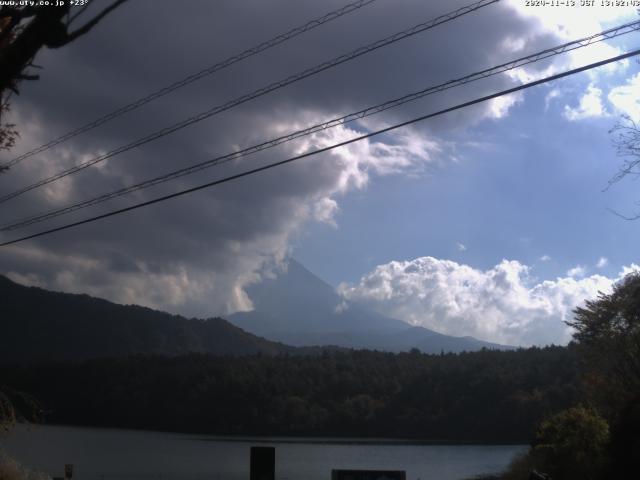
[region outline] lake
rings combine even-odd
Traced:
[[[527,449],[523,446],[442,446],[409,444],[390,440],[261,438],[231,438],[200,435],[42,425],[34,426],[19,425],[9,433],[0,435],[0,449],[25,465],[56,476],[62,476],[65,462],[74,464],[74,479],[85,480],[249,480],[249,450],[251,446],[274,446],[276,450],[276,480],[330,480],[332,468],[406,470],[408,480],[459,480],[479,474],[500,471],[519,453]]]

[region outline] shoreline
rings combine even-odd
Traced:
[[[345,436],[334,435],[330,436],[318,435],[282,436],[276,435],[230,434],[142,429],[96,425],[83,425],[48,423],[38,423],[18,422],[16,426],[36,429],[43,427],[102,430],[108,431],[129,432],[135,434],[155,433],[191,437],[194,441],[207,442],[225,442],[275,444],[339,445],[368,445],[401,446],[493,446],[497,447],[504,446],[519,446],[528,447],[529,443],[500,441],[490,442],[428,438]],[[7,436],[11,431],[3,433]]]

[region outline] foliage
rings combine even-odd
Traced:
[[[613,136],[613,144],[619,157],[623,158],[623,162],[616,175],[609,180],[609,187],[627,177],[637,177],[640,173],[640,126],[630,116],[623,116],[621,120],[610,132]],[[631,216],[618,215],[629,220],[635,220],[640,218],[640,213],[635,213]]]
[[[15,388],[30,392],[41,401],[50,421],[56,423],[221,434],[356,436],[380,436],[428,439],[435,442],[529,442],[540,419],[574,404],[578,397],[576,356],[573,349],[562,347],[513,351],[484,351],[460,354],[433,355],[410,353],[397,354],[368,351],[326,351],[320,355],[296,356],[215,356],[194,354],[180,357],[138,356],[126,358],[0,368],[0,377]]]
[[[608,478],[623,478],[631,472],[635,472],[637,477],[640,470],[640,397],[636,397],[635,399],[625,406],[619,414],[617,419],[612,429],[612,439],[610,447],[611,465]]]
[[[9,106],[7,101],[0,97],[0,150],[7,150],[11,149],[14,145],[17,138],[19,136],[14,124],[8,123],[3,123],[2,119],[3,119],[5,113],[9,111]],[[2,172],[1,168],[0,172]]]
[[[468,479],[469,480],[532,480],[531,472],[535,471],[535,467],[532,456],[528,453],[524,453],[516,456],[510,463],[504,472],[496,474],[487,474],[475,476]]]
[[[576,329],[574,336],[587,363],[588,372],[587,379],[595,398],[600,406],[609,416],[613,415],[636,397],[640,391],[640,273],[632,273],[615,286],[611,295],[600,294],[598,299],[586,302],[585,307],[575,309],[575,320],[567,323]]]
[[[26,71],[34,66],[32,61],[42,47],[59,48],[65,46],[91,31],[97,25],[110,13],[127,0],[116,0],[81,26],[74,29],[72,25],[86,7],[86,4],[78,9],[72,9],[72,2],[59,2],[59,5],[48,4],[32,5],[20,4],[0,6],[0,93],[10,90],[18,93],[17,84],[23,80],[37,80],[38,76]]]
[[[533,458],[540,469],[551,474],[555,480],[590,479],[599,477],[605,465],[606,451],[609,440],[609,424],[593,410],[579,405],[556,414],[541,423],[537,431],[533,446]]]
[[[31,68],[41,68],[33,65],[33,60],[42,47],[60,48],[74,41],[89,32],[114,10],[127,0],[116,0],[78,28],[70,28],[74,22],[87,7],[89,2],[76,2],[80,7],[72,8],[72,2],[60,2],[55,6],[53,2],[16,2],[12,5],[0,5],[0,150],[12,149],[19,134],[14,124],[4,122],[3,118],[9,110],[8,92],[19,93],[18,86],[22,80],[35,80],[40,77],[30,72]],[[8,167],[0,167],[0,173],[7,171]]]
[[[17,421],[39,421],[41,417],[42,411],[38,402],[31,396],[23,392],[17,391],[9,387],[0,385],[0,430],[7,430]]]
[[[35,472],[28,469],[19,464],[17,461],[1,453],[0,454],[0,480],[46,480],[50,478],[42,472]]]
[[[532,456],[528,454],[522,454],[513,459],[505,472],[499,477],[499,480],[530,480],[530,473],[535,470],[535,467]]]
[[[580,381],[582,401],[589,401],[598,409],[576,406],[548,418],[539,425],[531,452],[517,461],[501,476],[501,480],[527,480],[529,472],[535,469],[550,472],[554,480],[578,478],[636,478],[640,470],[640,273],[631,273],[615,286],[611,294],[600,294],[596,300],[586,301],[584,306],[575,310],[575,319],[567,323],[575,329],[574,337],[575,343],[569,346],[575,351],[580,364]]]
[[[25,287],[0,276],[0,297],[2,301],[3,344],[0,350],[0,362],[30,362],[48,360],[80,360],[95,357],[124,356],[137,353],[176,355],[194,352],[225,354],[273,354],[291,352],[293,348],[263,339],[245,332],[222,319],[214,318],[206,320],[190,319],[138,306],[124,306],[88,296],[51,292],[33,287]]]
[[[14,407],[8,396],[0,389],[0,431],[5,430],[15,423],[16,416]]]
[[[586,400],[591,401],[606,418],[601,417],[593,408],[577,406],[557,414],[544,421],[539,425],[530,455],[522,459],[522,463],[551,473],[553,479],[626,478],[631,472],[640,473],[640,273],[631,273],[615,286],[611,294],[600,294],[596,300],[585,301],[585,306],[576,308],[574,321],[566,322],[574,328],[575,349],[582,362],[582,384]],[[511,467],[502,478],[511,480],[526,479],[525,470]],[[609,433],[609,424],[614,425]]]

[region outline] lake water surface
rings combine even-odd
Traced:
[[[74,479],[83,480],[205,480],[249,480],[249,452],[251,446],[274,446],[276,450],[276,480],[330,480],[332,468],[406,470],[408,480],[459,480],[479,474],[501,471],[517,453],[525,451],[524,446],[449,446],[415,445],[383,440],[373,442],[356,440],[269,438],[249,439],[227,438],[199,435],[55,426],[31,426],[19,425],[9,433],[0,435],[0,449],[24,464],[54,476],[62,476],[65,462],[74,464]]]

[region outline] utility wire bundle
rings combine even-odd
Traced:
[[[233,152],[201,162],[89,199],[12,222],[0,228],[3,232],[21,228],[105,202],[109,200],[268,149],[289,141],[352,122],[449,89],[515,69],[538,61],[609,39],[640,30],[640,20],[615,27],[593,35],[569,42],[477,72],[433,86],[336,118]],[[231,108],[238,104],[269,92],[355,58],[366,53],[429,29],[492,4],[500,0],[482,0],[413,27],[321,64],[205,112],[120,148],[0,198],[1,203],[28,191],[78,171],[96,163],[167,134],[218,113],[220,108]],[[388,132],[415,123],[495,98],[640,54],[640,49],[524,84],[431,113],[329,146],[255,168],[230,176],[116,210],[2,243],[3,246],[38,237],[130,211],[234,180]],[[96,126],[126,112],[127,106],[108,115],[40,147],[45,149],[81,133],[81,129],[92,125]],[[321,18],[333,19],[376,0],[368,0],[350,4]],[[146,103],[158,97],[152,97],[173,87],[181,82],[177,82],[168,87],[140,100]],[[302,29],[314,22],[310,22],[276,38],[283,38],[291,32],[303,33]],[[186,78],[195,81],[216,66]],[[35,156],[37,148],[22,155]],[[22,157],[17,157],[14,162],[18,163]]]
[[[233,65],[248,58],[263,52],[298,36],[339,18],[376,1],[377,0],[359,0],[310,21],[305,24],[241,52],[200,71],[184,78],[134,101],[89,123],[67,133],[19,156],[1,165],[0,168],[5,168],[13,166],[28,158],[43,152],[74,137],[87,132],[120,116],[137,109],[148,103]]]
[[[79,164],[71,168],[61,172],[0,197],[0,204],[35,189],[76,173],[89,167],[113,157],[171,134],[209,118],[267,94],[369,53],[420,33],[497,2],[500,0],[483,0],[419,24],[347,53],[334,58],[256,90],[214,107],[143,137]]]

